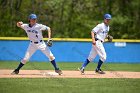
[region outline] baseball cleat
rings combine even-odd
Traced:
[[[15,70],[10,74],[15,75],[19,73],[19,70]]]
[[[60,75],[62,75],[63,74],[61,70],[59,69],[57,69],[54,71]]]
[[[100,69],[96,69],[95,72],[96,73],[101,74],[105,74],[105,72]]]
[[[78,68],[78,69],[82,75],[86,74],[84,72],[84,68]]]

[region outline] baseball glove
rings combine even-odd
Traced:
[[[47,44],[47,46],[51,47],[53,43],[53,40],[52,39],[48,39]]]
[[[108,35],[107,38],[109,42],[112,42],[113,38],[111,35]]]

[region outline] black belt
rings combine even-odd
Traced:
[[[41,40],[38,42],[29,41],[32,43],[37,44],[43,41],[44,40]]]
[[[103,41],[97,38],[95,38],[95,41],[99,40],[99,41],[103,42]]]

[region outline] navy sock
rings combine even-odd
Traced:
[[[86,60],[83,64],[81,68],[85,68],[89,63],[90,62],[87,58]]]
[[[59,69],[56,64],[55,59],[51,61],[52,65],[54,66],[55,70]]]
[[[97,66],[98,71],[99,70],[103,62],[102,60],[101,62],[100,58]]]
[[[17,68],[16,70],[19,71],[24,64],[20,62],[20,63]]]

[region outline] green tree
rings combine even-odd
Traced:
[[[110,13],[112,16],[112,20],[110,25],[111,29],[110,30],[110,34],[112,34],[114,38],[119,38],[119,39],[123,38],[140,39],[140,31],[139,27],[140,21],[140,4],[139,0],[23,0],[0,0],[0,20],[1,18],[0,25],[0,36],[26,36],[25,32],[20,29],[16,26],[16,22],[21,20],[22,21],[26,23],[28,23],[28,15],[32,13],[36,13],[38,16],[38,22],[44,24],[45,24],[51,27],[53,33],[53,37],[66,37],[85,38],[90,38],[90,32],[94,26],[103,21],[103,17],[104,13]],[[47,32],[43,34],[45,37]]]

